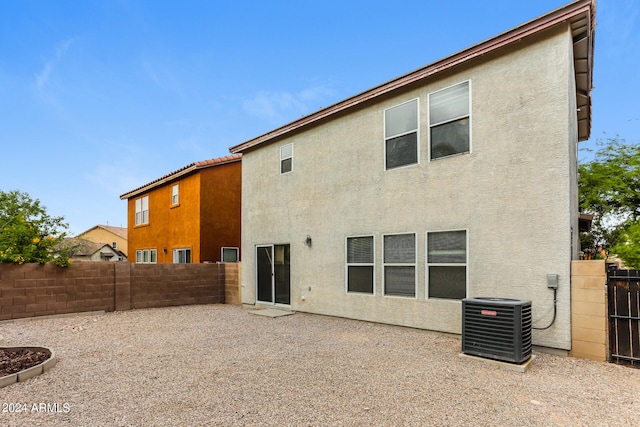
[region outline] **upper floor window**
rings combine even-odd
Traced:
[[[440,90],[429,95],[429,118],[430,140],[430,159],[434,159],[462,153],[470,152],[470,83],[468,81]]]
[[[148,196],[143,196],[145,197],[140,198],[135,201],[135,225],[146,224],[149,222],[149,207]]]
[[[467,233],[464,229],[455,231],[427,232],[427,280],[428,298],[462,299],[466,297],[467,279]]]
[[[391,169],[407,165],[418,163],[418,154],[419,150],[418,145],[418,98],[385,110],[384,114],[385,156],[385,169]]]
[[[293,161],[293,144],[290,143],[281,147],[280,152],[280,173],[282,174],[287,173],[292,171]]]
[[[115,241],[112,242],[112,247],[113,249],[117,249],[117,242]]]
[[[191,251],[192,250],[184,248],[186,249],[174,249],[173,252],[173,262],[182,264],[183,263],[191,263]]]
[[[172,186],[171,204],[173,205],[177,205],[179,202],[179,184],[176,184]]]

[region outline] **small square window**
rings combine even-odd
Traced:
[[[284,174],[292,171],[293,163],[293,144],[288,144],[281,147],[280,152],[280,174]]]
[[[234,263],[239,261],[239,249],[236,247],[223,247],[222,250],[221,258],[222,262],[225,262]]]

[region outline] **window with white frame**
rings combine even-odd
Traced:
[[[466,298],[468,253],[467,248],[467,230],[457,230],[455,231],[427,232],[427,280],[428,298],[461,299]]]
[[[419,151],[418,122],[418,99],[415,99],[390,108],[384,111],[385,159],[385,169],[391,169],[407,165],[418,163],[419,159],[418,155]]]
[[[143,196],[145,197],[140,198],[135,201],[135,225],[147,224],[149,221],[149,203],[148,196]]]
[[[172,187],[171,204],[173,205],[177,205],[179,202],[179,184],[174,184]]]
[[[383,236],[383,270],[384,292],[385,295],[395,296],[416,297],[416,236],[414,232],[409,234],[396,234]]]
[[[223,247],[221,250],[221,258],[222,262],[227,262],[234,263],[239,261],[239,248],[235,247]]]
[[[280,174],[284,174],[292,171],[293,161],[293,144],[292,143],[285,145],[280,148]]]
[[[363,236],[361,237],[347,237],[346,242],[346,260],[347,292],[352,292],[374,294],[374,236]]]
[[[155,249],[145,249],[141,250],[136,250],[136,263],[150,263],[154,264],[157,263],[157,250]]]
[[[470,152],[470,82],[466,81],[430,94],[429,101],[430,155],[431,160],[452,155]]]
[[[192,263],[191,262],[191,249],[186,248],[182,248],[180,249],[174,249],[173,252],[173,263],[180,264]]]

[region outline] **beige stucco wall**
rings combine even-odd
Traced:
[[[572,87],[571,36],[566,30],[552,32],[532,43],[524,42],[500,56],[484,57],[473,66],[431,79],[346,115],[243,154],[242,302],[255,304],[255,254],[255,244],[291,244],[291,309],[455,333],[461,333],[461,301],[426,299],[425,280],[425,232],[462,229],[468,230],[468,295],[532,299],[534,326],[546,326],[553,315],[553,292],[547,288],[546,274],[559,274],[557,321],[551,329],[533,333],[533,344],[569,349],[571,344],[570,317],[570,263],[578,248],[572,248],[571,226],[575,223],[575,154],[577,135],[575,122],[575,92]],[[428,162],[427,94],[466,80],[471,82],[472,127],[471,153]],[[419,98],[419,165],[384,171],[383,110],[414,98]],[[382,234],[417,232],[417,298],[386,297],[382,293]],[[347,294],[345,282],[345,237],[360,235],[375,235],[375,295]],[[294,144],[293,172],[283,175],[279,173],[279,148],[290,141]],[[308,234],[314,239],[311,248],[303,243]]]

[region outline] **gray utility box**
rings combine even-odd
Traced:
[[[513,363],[522,363],[530,358],[532,350],[532,337],[531,330],[532,322],[531,301],[500,298],[466,298],[462,300],[462,353]]]

